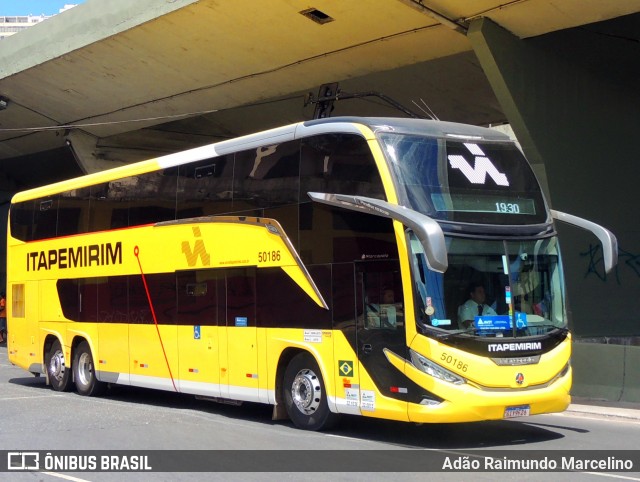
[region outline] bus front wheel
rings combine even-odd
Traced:
[[[330,411],[327,402],[327,395],[321,373],[317,363],[309,353],[299,353],[289,363],[284,373],[283,395],[287,412],[294,424],[299,428],[315,431],[329,429],[337,422],[338,416]]]
[[[68,391],[71,387],[70,367],[67,366],[66,359],[59,340],[55,339],[49,349],[47,356],[46,369],[49,382],[54,390],[59,391]]]
[[[80,395],[89,396],[95,396],[101,394],[106,387],[105,383],[98,380],[96,376],[94,363],[90,347],[86,341],[82,341],[76,348],[75,353],[73,367],[76,390]]]

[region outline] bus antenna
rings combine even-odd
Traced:
[[[305,97],[304,106],[311,104],[316,104],[313,119],[322,119],[330,116],[334,108],[334,102],[340,100],[370,97],[377,97],[404,113],[411,118],[424,118],[412,111],[393,99],[381,93],[373,91],[356,93],[345,93],[340,90],[337,83],[328,83],[321,86],[319,90],[318,95],[315,99],[312,93],[308,93]],[[424,112],[432,119],[435,115],[430,114],[420,108]]]
[[[424,100],[421,97],[420,100],[424,106],[424,108],[418,104],[415,100],[412,100],[412,103],[428,116],[430,118],[433,120],[439,121],[440,120],[437,116]]]

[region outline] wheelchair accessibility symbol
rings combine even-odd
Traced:
[[[195,325],[194,328],[194,338],[195,340],[199,340],[201,337],[200,325]]]

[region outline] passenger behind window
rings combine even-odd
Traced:
[[[399,324],[401,325],[403,320],[403,314],[402,303],[395,303],[395,291],[390,288],[384,288],[382,294],[381,303],[367,303],[367,328],[377,328],[396,329]]]

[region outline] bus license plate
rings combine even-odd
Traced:
[[[506,407],[504,414],[504,419],[519,417],[524,417],[530,415],[530,405],[524,405],[521,406]]]

